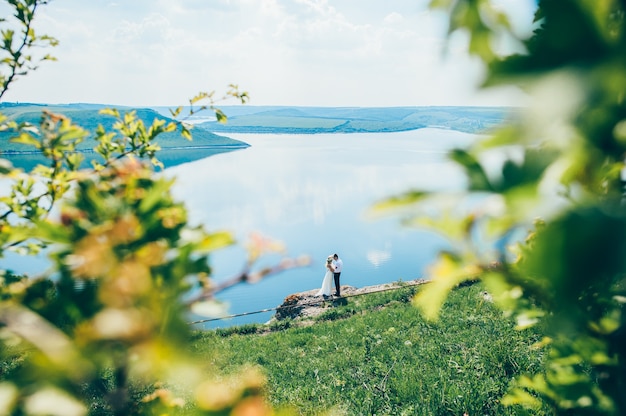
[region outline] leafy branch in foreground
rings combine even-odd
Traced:
[[[38,69],[38,62],[56,60],[52,55],[45,54],[39,58],[30,54],[35,47],[45,48],[58,46],[58,42],[55,38],[45,35],[36,35],[34,28],[34,23],[37,10],[39,6],[47,4],[48,0],[11,0],[9,2],[13,8],[14,13],[11,17],[15,20],[0,19],[0,34],[2,38],[2,52],[3,56],[0,67],[0,100],[4,95],[12,83],[29,72]],[[8,28],[9,24],[14,24],[20,27],[18,34],[14,29]]]
[[[76,181],[74,191],[62,205],[59,220],[37,220],[29,236],[52,243],[52,258],[57,276],[54,280],[42,278],[16,279],[5,273],[0,311],[3,339],[10,335],[14,343],[17,337],[34,348],[24,356],[25,362],[3,377],[14,411],[27,408],[37,395],[47,393],[76,407],[78,415],[84,413],[94,393],[113,414],[134,414],[135,407],[178,406],[181,402],[170,396],[155,394],[154,384],[176,378],[189,389],[199,388],[205,375],[185,357],[185,346],[190,334],[185,318],[187,305],[183,298],[192,291],[203,291],[202,282],[210,276],[209,253],[234,242],[226,232],[208,233],[198,227],[188,228],[185,206],[174,201],[168,192],[173,181],[162,178],[155,180],[149,167],[133,159],[126,159],[101,170],[86,174]],[[206,391],[195,406],[201,414],[205,402],[223,400],[218,392]],[[145,404],[140,406],[129,394],[137,386],[144,386]],[[33,378],[42,381],[33,386]]]
[[[249,101],[249,97],[248,93],[244,91],[240,91],[238,85],[233,84],[229,84],[227,92],[218,100],[215,99],[215,91],[199,93],[189,100],[188,114],[180,118],[183,111],[184,107],[180,106],[169,111],[174,119],[180,120],[181,133],[184,138],[191,139],[191,135],[190,130],[193,126],[184,122],[197,113],[209,110],[214,113],[218,122],[227,123],[227,115],[215,105],[219,102],[229,99],[234,99],[244,104]]]
[[[429,276],[434,282],[414,298],[417,306],[433,319],[451,289],[466,280],[481,278],[505,312],[515,317],[521,330],[542,321],[546,343],[551,350],[545,371],[519,378],[503,402],[537,408],[543,403],[557,414],[598,414],[617,415],[626,413],[626,358],[623,346],[626,339],[626,259],[626,212],[623,207],[626,103],[626,67],[623,57],[626,52],[625,4],[617,1],[539,0],[534,33],[530,39],[518,39],[527,52],[506,57],[496,55],[494,39],[510,25],[489,12],[495,10],[489,0],[432,1],[432,7],[445,9],[450,17],[450,33],[463,29],[469,31],[469,51],[482,58],[487,66],[486,86],[517,85],[526,91],[532,102],[507,123],[468,149],[451,151],[451,159],[464,169],[468,180],[467,192],[451,195],[414,191],[380,204],[378,208],[413,207],[413,214],[405,219],[407,224],[432,227],[447,236],[452,246],[430,269]]]
[[[12,183],[11,194],[0,199],[4,212],[1,220],[3,249],[19,247],[27,254],[44,245],[49,245],[53,266],[49,277],[18,278],[5,270],[0,278],[3,293],[0,311],[2,339],[9,339],[17,345],[34,347],[23,357],[24,361],[3,378],[12,411],[27,408],[40,397],[52,397],[83,413],[94,404],[93,397],[114,414],[132,414],[141,409],[179,406],[182,401],[158,386],[173,374],[187,373],[190,390],[202,385],[203,374],[183,356],[190,329],[185,321],[187,311],[216,313],[222,309],[214,296],[227,287],[243,282],[252,282],[288,269],[308,264],[308,258],[284,259],[273,267],[255,270],[255,263],[264,254],[282,251],[282,246],[263,237],[253,237],[248,248],[249,256],[241,275],[230,280],[228,285],[213,285],[208,254],[235,242],[229,232],[208,232],[202,228],[188,226],[186,208],[170,196],[171,180],[154,178],[154,170],[139,159],[148,155],[154,162],[157,149],[152,142],[162,132],[175,127],[157,121],[148,129],[132,112],[121,116],[114,110],[106,110],[119,117],[115,127],[118,133],[101,131],[102,145],[94,150],[105,160],[90,169],[79,169],[82,154],[75,149],[86,133],[63,116],[44,112],[39,128],[23,127],[16,139],[41,151],[50,162],[28,174],[6,165],[2,175]],[[212,401],[223,401],[219,394],[206,391],[193,407],[202,415]],[[141,388],[145,396],[130,397],[133,389]],[[32,382],[39,379],[47,381],[36,388]],[[56,207],[58,215],[50,215],[52,207]],[[232,407],[242,398],[234,397]]]
[[[33,414],[50,413],[69,415],[103,413],[116,415],[176,413],[195,414],[220,414],[225,407],[237,412],[268,412],[262,398],[264,378],[255,371],[238,378],[239,391],[226,395],[207,381],[209,375],[185,353],[190,333],[186,318],[190,309],[203,312],[221,289],[212,285],[209,254],[235,242],[230,233],[221,231],[212,232],[188,225],[186,208],[171,197],[172,181],[155,175],[154,166],[159,166],[157,137],[181,126],[181,134],[191,139],[189,129],[181,123],[156,120],[148,127],[133,111],[123,114],[111,108],[102,111],[118,119],[110,132],[100,126],[95,133],[95,155],[100,158],[87,169],[80,168],[85,157],[78,147],[90,134],[65,116],[44,111],[38,125],[17,123],[0,114],[0,130],[14,133],[11,140],[33,148],[47,160],[27,173],[0,159],[0,178],[4,184],[0,200],[0,258],[9,249],[28,256],[47,246],[52,267],[42,275],[30,278],[0,269],[0,360],[0,414]],[[7,0],[23,30],[22,40],[15,39],[15,32],[3,28],[0,50],[9,57],[0,61],[0,80],[3,84],[0,97],[18,77],[37,67],[27,51],[37,46],[54,46],[57,42],[46,36],[35,36],[33,26],[37,7],[48,2],[35,0]],[[274,268],[254,270],[257,257],[275,249],[274,245],[258,245],[253,241],[243,275],[232,284],[255,277],[260,278],[308,263],[305,259],[285,259]],[[223,121],[226,116],[216,108],[211,94],[200,94],[191,104],[207,99],[211,103],[189,113],[211,109]],[[245,102],[249,96],[231,85],[227,95]],[[184,400],[171,386],[195,392]]]

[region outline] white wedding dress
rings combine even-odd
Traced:
[[[319,290],[315,296],[330,296],[331,294],[332,287],[333,281],[333,277],[334,275],[332,271],[328,270],[324,276],[321,289]]]

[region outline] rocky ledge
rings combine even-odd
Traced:
[[[398,288],[423,284],[428,281],[421,279],[368,286],[360,288],[346,285],[341,285],[341,291],[342,297],[332,296],[327,297],[315,296],[319,289],[288,295],[277,309],[272,321],[280,321],[286,319],[303,319],[316,317],[332,306],[345,303],[348,298],[369,293],[380,292]]]

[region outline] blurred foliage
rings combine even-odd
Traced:
[[[180,108],[171,112],[181,121],[168,123],[160,119],[147,126],[134,111],[102,110],[117,120],[110,131],[101,126],[95,130],[95,158],[90,169],[79,169],[84,155],[77,147],[90,133],[63,115],[43,110],[39,124],[17,123],[0,114],[0,131],[10,132],[13,140],[38,151],[48,161],[27,172],[0,158],[0,177],[3,187],[0,196],[0,258],[9,250],[28,257],[47,247],[52,267],[40,276],[28,277],[0,269],[0,414],[43,414],[66,415],[103,414],[270,414],[263,398],[264,376],[255,368],[243,370],[231,380],[217,380],[186,352],[191,333],[186,318],[189,311],[224,311],[213,295],[240,282],[252,283],[274,273],[309,263],[307,258],[283,258],[277,266],[256,269],[257,260],[268,253],[282,252],[282,245],[262,236],[252,235],[242,272],[218,286],[212,283],[209,253],[235,243],[229,232],[211,231],[189,225],[186,208],[171,197],[172,181],[154,173],[154,166],[159,166],[157,137],[178,129],[181,135],[191,139],[190,127],[184,123]],[[13,15],[0,20],[3,58],[0,62],[1,95],[21,76],[36,68],[35,62],[53,59],[47,55],[37,58],[30,54],[36,47],[57,45],[53,38],[35,35],[33,26],[38,8],[48,2],[40,0],[5,0]],[[213,111],[221,122],[227,118],[215,105],[214,93],[200,93],[190,101],[189,116],[199,111]],[[223,98],[233,98],[246,103],[248,95],[231,84]]]
[[[516,318],[520,329],[541,323],[550,354],[545,371],[519,378],[503,402],[535,408],[547,404],[555,414],[626,415],[626,317],[624,309],[626,282],[626,211],[624,207],[624,162],[626,147],[626,61],[625,2],[617,0],[538,0],[532,35],[527,39],[517,38],[505,17],[490,0],[432,0],[431,7],[449,13],[450,33],[466,33],[470,52],[482,59],[487,69],[484,87],[514,85],[527,92],[528,102],[515,117],[467,150],[455,150],[449,156],[467,172],[467,192],[452,195],[432,194],[415,190],[380,203],[379,210],[413,207],[406,221],[411,225],[432,227],[446,235],[454,248],[442,254],[429,273],[432,283],[416,296],[415,304],[434,319],[449,290],[465,280],[481,278],[505,312]],[[515,39],[525,52],[503,57],[496,47],[502,38]]]

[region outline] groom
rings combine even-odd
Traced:
[[[336,291],[335,296],[340,297],[340,277],[343,266],[342,260],[338,257],[337,253],[333,255],[334,277],[334,282]]]

